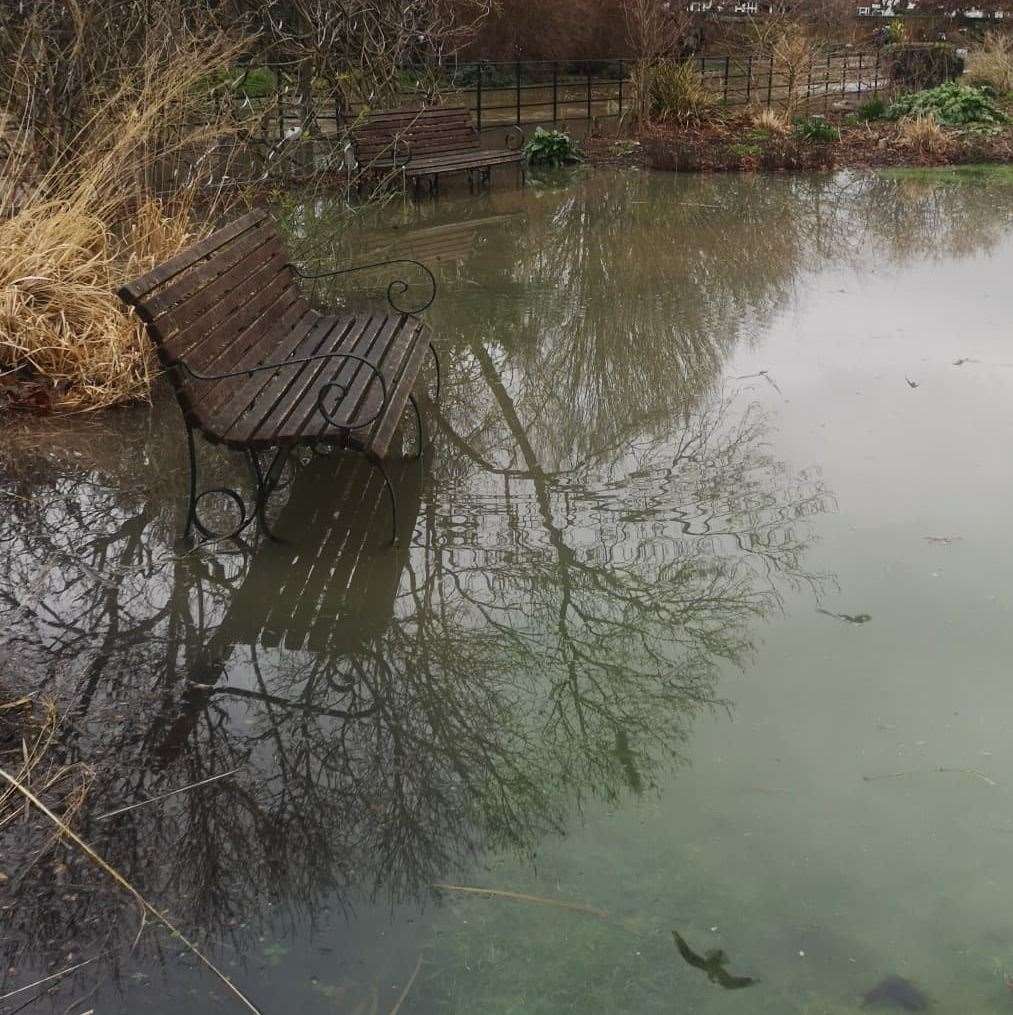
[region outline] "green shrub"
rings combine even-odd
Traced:
[[[564,132],[556,130],[548,131],[539,126],[534,132],[523,148],[527,161],[533,165],[546,165],[556,167],[569,163],[583,161],[573,140]]]
[[[797,139],[815,143],[826,143],[840,140],[841,135],[839,129],[822,117],[813,115],[795,121],[794,134]]]
[[[889,107],[887,115],[891,119],[933,117],[939,124],[953,126],[977,125],[990,126],[1000,126],[1008,122],[1008,117],[981,88],[950,82],[937,87],[901,96]]]
[[[885,119],[887,115],[888,107],[887,103],[883,99],[875,98],[859,106],[855,114],[860,122],[868,122]]]
[[[741,143],[736,143],[729,146],[729,151],[735,156],[739,158],[759,158],[763,153],[763,149],[759,144]]]
[[[650,86],[650,113],[654,119],[662,121],[674,121],[682,125],[699,122],[717,105],[717,97],[707,86],[700,72],[689,62],[681,63],[668,60],[657,68],[652,75]]]
[[[960,77],[964,69],[964,59],[957,54],[956,46],[948,43],[905,43],[886,47],[886,62],[890,80],[895,84],[914,90],[932,88]]]

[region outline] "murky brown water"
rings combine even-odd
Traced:
[[[442,293],[430,312],[444,364],[444,397],[425,413],[434,446],[425,463],[394,467],[402,512],[400,548],[386,548],[387,509],[360,462],[320,458],[299,469],[273,509],[285,543],[179,551],[186,454],[172,403],[5,435],[0,670],[5,687],[55,697],[64,716],[54,757],[93,770],[78,831],[203,948],[265,1012],[391,1012],[411,980],[401,1012],[850,1012],[883,976],[905,976],[943,1012],[1004,1012],[1012,1004],[1003,976],[1013,969],[1013,904],[1005,871],[1013,832],[1008,505],[1011,501],[1013,186],[993,178],[717,178],[584,173],[360,216],[351,226],[324,203],[287,207],[283,218],[304,253],[361,260],[388,249],[436,263]],[[36,987],[0,1001],[1,1011],[242,1010],[176,940],[140,917],[133,902],[72,850],[27,867],[38,836],[20,823],[0,831],[1,995],[92,957],[48,996]],[[673,928],[698,955],[723,947],[731,974],[758,978],[751,987],[724,991],[676,952]],[[109,818],[106,813],[225,772],[219,781]],[[579,908],[433,888],[446,883],[574,904]],[[243,475],[212,454],[209,472],[235,482]]]

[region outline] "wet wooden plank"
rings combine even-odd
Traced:
[[[149,272],[121,287],[120,294],[128,302],[135,302],[201,259],[215,252],[246,231],[255,227],[267,218],[267,213],[263,211],[252,211],[215,232],[204,240],[192,245],[178,255],[157,266]]]

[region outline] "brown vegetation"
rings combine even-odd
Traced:
[[[45,379],[45,394],[33,385],[30,398],[36,408],[92,409],[147,395],[152,363],[137,321],[126,313],[114,293],[119,284],[175,252],[213,218],[221,192],[208,187],[211,161],[220,142],[235,129],[228,114],[208,115],[206,94],[200,86],[208,74],[233,64],[244,43],[219,33],[206,36],[151,36],[142,63],[130,73],[121,67],[95,99],[78,109],[76,130],[46,131],[49,119],[31,117],[34,91],[23,97],[13,89],[6,106],[19,124],[4,158],[0,183],[0,366],[13,397],[19,397],[11,381]],[[21,56],[21,72],[30,79],[36,69],[27,54]]]

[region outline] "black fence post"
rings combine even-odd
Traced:
[[[516,99],[516,124],[520,127],[521,121],[521,63],[518,59],[515,63],[515,77]]]
[[[620,118],[623,114],[624,82],[625,70],[624,61],[620,60],[618,66],[619,71],[618,86],[618,111]]]
[[[877,49],[874,73],[873,94],[877,96],[879,92],[880,76],[880,67],[881,53],[879,49]]]
[[[553,77],[552,93],[553,95],[553,122],[554,126],[558,124],[558,61],[553,61],[552,69]]]
[[[841,93],[842,97],[846,95],[847,91],[848,61],[848,56],[846,53],[843,57],[842,66],[842,78]]]
[[[593,119],[592,112],[592,72],[589,65],[586,84],[587,90],[587,118],[589,125]]]
[[[768,70],[768,83],[766,105],[768,109],[772,107],[774,72],[774,55],[772,50],[768,58],[769,63]]]
[[[482,104],[483,98],[482,94],[483,72],[483,65],[480,61],[477,66],[476,103],[476,108],[477,130],[481,134],[482,126]]]
[[[863,89],[863,70],[864,54],[859,54],[858,70],[857,93],[860,99]]]
[[[724,62],[723,85],[723,101],[726,106],[728,102],[729,92],[730,60],[730,56],[726,54]]]
[[[748,58],[747,69],[747,79],[745,100],[745,104],[748,105],[751,100],[753,69],[753,56],[751,53]]]

